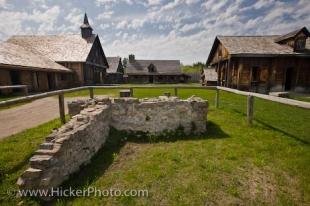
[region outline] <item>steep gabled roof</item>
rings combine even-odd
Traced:
[[[7,66],[9,67],[14,66],[18,66],[23,67],[26,69],[31,69],[47,71],[71,72],[73,72],[71,70],[56,63],[54,61],[36,54],[20,46],[11,43],[5,42],[1,42],[0,45],[0,65],[3,66]]]
[[[287,45],[282,45],[274,42],[274,40],[279,36],[275,35],[273,36],[219,36],[217,37],[224,47],[228,50],[229,54],[294,54],[294,49]]]
[[[119,66],[121,59],[121,57],[107,57],[107,62],[108,60],[109,68],[105,71],[108,73],[115,73],[119,72],[117,70]]]
[[[159,74],[165,74],[167,75],[172,74],[170,75],[178,74],[182,74],[181,72],[180,61],[178,60],[134,60],[132,61],[128,61],[126,69],[126,73],[129,74],[150,74],[148,67],[152,64],[155,66],[156,70],[154,73]]]
[[[97,35],[93,35],[89,38],[85,39],[80,36],[82,35],[68,34],[64,35],[23,35],[13,36],[6,41],[23,47],[31,51],[36,54],[42,55],[57,62],[85,62],[87,58],[95,40],[97,37]]]
[[[283,41],[283,40],[292,39],[290,38],[295,38],[298,34],[302,32],[303,33],[308,37],[310,36],[310,32],[308,31],[306,27],[304,27],[299,29],[298,29],[294,31],[288,33],[284,35],[280,36],[279,37],[275,39],[275,42],[279,43]]]
[[[275,42],[276,39],[280,37],[280,35],[271,35],[267,36],[217,36],[215,39],[208,58],[207,63],[208,65],[212,60],[213,56],[215,53],[219,44],[222,44],[224,48],[226,48],[230,56],[256,57],[261,56],[259,57],[276,56],[310,56],[310,54],[306,50],[302,53],[296,52],[295,53],[293,48],[285,44],[280,44]]]

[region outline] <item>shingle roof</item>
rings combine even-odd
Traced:
[[[51,60],[45,57],[43,57],[33,53],[30,51],[20,46],[11,43],[5,42],[0,42],[0,65],[5,66],[9,65],[10,66],[21,66],[26,68],[33,69],[48,71],[71,72],[73,72],[71,70],[58,64]]]
[[[42,55],[57,62],[84,62],[87,58],[92,47],[94,41],[97,35],[93,35],[89,39],[84,39],[78,34],[69,34],[64,35],[29,35],[13,36],[7,40],[7,42],[13,43],[21,46],[33,52],[34,53]]]
[[[275,42],[280,42],[287,39],[295,37],[295,36],[301,32],[304,32],[309,38],[310,34],[306,27],[304,27],[299,29],[298,29],[294,31],[288,33],[284,35],[280,36],[276,39],[275,38]]]
[[[115,73],[119,72],[116,70],[118,69],[121,58],[122,57],[107,57],[107,62],[108,60],[109,68],[105,71],[108,73]]]
[[[287,45],[283,45],[276,43],[275,44],[275,39],[280,36],[276,35],[272,35],[274,36],[218,36],[217,38],[228,51],[230,55],[237,54],[295,54],[293,48]]]
[[[129,74],[150,74],[148,70],[149,65],[152,64],[155,66],[156,70],[155,74],[181,74],[180,61],[178,60],[135,60],[131,62],[129,61],[128,61],[126,69],[126,73]]]

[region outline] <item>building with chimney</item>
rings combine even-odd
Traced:
[[[207,66],[215,68],[218,75],[218,85],[248,91],[263,93],[288,91],[303,92],[310,92],[310,43],[309,38],[310,34],[307,28],[302,28],[283,35],[244,36],[218,36],[216,37],[206,63]]]
[[[0,86],[17,85],[28,85],[30,91],[45,91],[75,86],[101,84],[102,83],[108,67],[108,63],[99,39],[98,34],[93,34],[93,30],[89,23],[87,15],[85,14],[83,23],[80,28],[81,34],[42,35],[18,35],[10,37],[8,40],[0,45]]]
[[[126,82],[131,83],[182,83],[186,82],[191,77],[181,72],[180,60],[141,60],[135,59],[135,55],[131,54],[127,63],[125,67],[125,76]]]

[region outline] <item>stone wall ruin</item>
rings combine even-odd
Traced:
[[[122,130],[130,132],[145,132],[156,135],[168,130],[172,131],[182,126],[186,134],[198,134],[206,132],[206,118],[208,103],[200,98],[192,97],[186,100],[181,100],[176,97],[161,97],[149,99],[123,98],[117,98],[113,99],[107,98],[102,99],[80,100],[68,103],[69,113],[71,117],[70,121],[47,136],[45,141],[30,159],[30,167],[22,174],[17,183],[22,189],[47,189],[54,188],[61,185],[71,174],[78,171],[81,166],[87,164],[96,153],[104,144],[109,135],[110,128],[113,127],[118,130]]]

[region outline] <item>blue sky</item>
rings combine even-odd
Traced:
[[[248,35],[271,34],[283,34],[303,26],[310,27],[310,0],[280,1],[268,0],[147,0],[73,0],[0,0],[0,40],[6,40],[10,35],[19,34],[46,34],[79,33],[84,12],[86,11],[95,33],[99,34],[106,56],[118,56],[127,57],[129,53],[134,53],[138,59],[180,59],[182,63],[189,64],[199,61],[205,62],[216,35]]]

